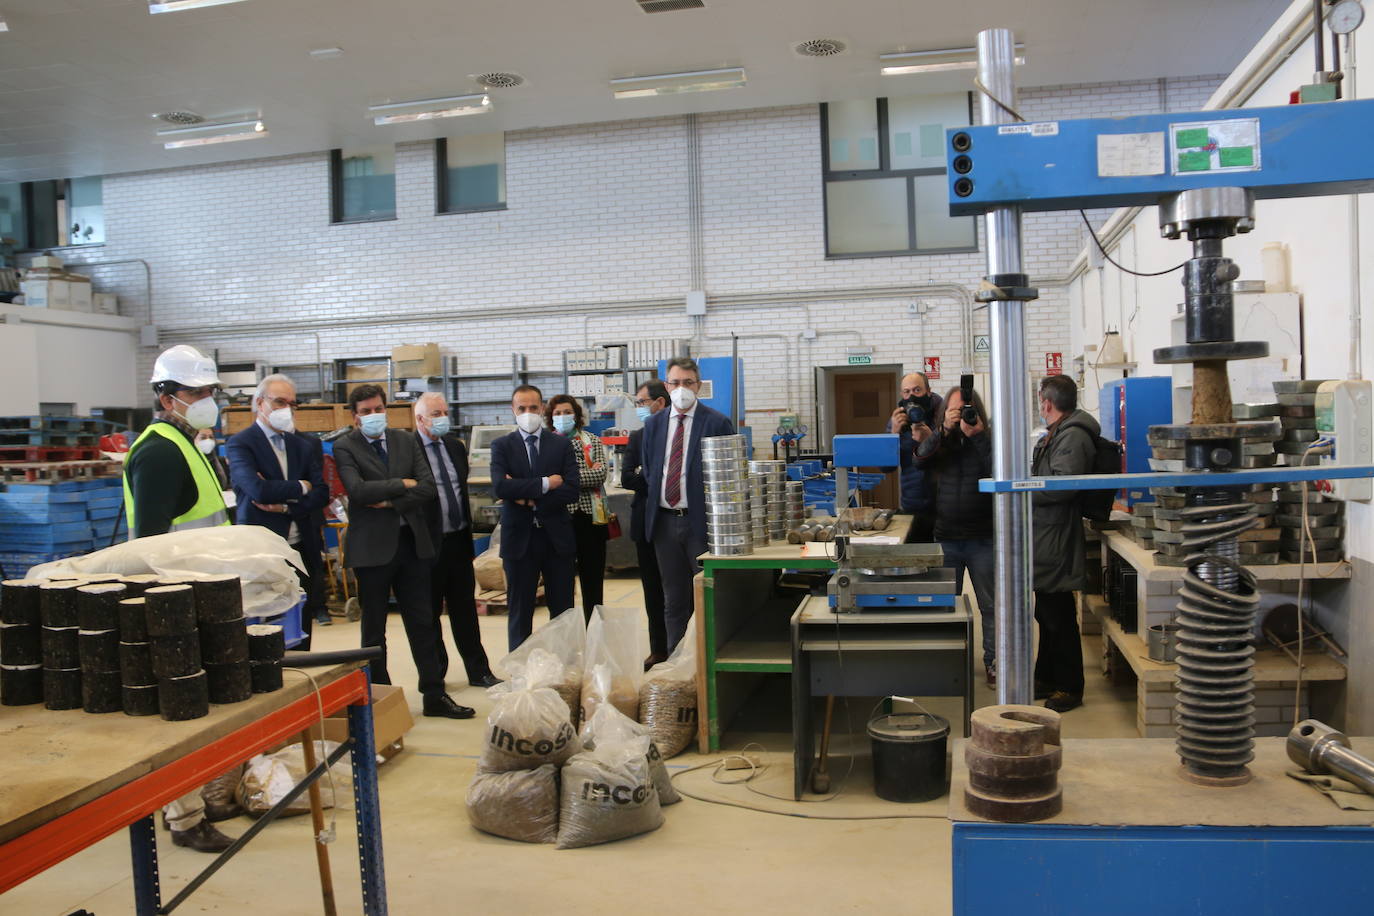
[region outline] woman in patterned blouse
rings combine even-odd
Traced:
[[[603,603],[603,590],[608,534],[608,516],[603,486],[607,473],[605,448],[599,438],[584,429],[584,411],[579,401],[568,394],[559,394],[549,400],[546,410],[546,423],[551,430],[571,440],[577,463],[580,485],[579,500],[568,507],[572,517],[576,542],[576,566],[584,614],[589,618],[594,607]]]

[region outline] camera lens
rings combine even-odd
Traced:
[[[925,422],[926,416],[925,411],[920,405],[910,405],[907,410],[907,415],[911,423],[916,424]]]
[[[961,408],[960,417],[961,421],[971,426],[975,425],[979,422],[979,417],[976,408],[971,405],[966,405]]]

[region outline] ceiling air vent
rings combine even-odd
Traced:
[[[644,13],[660,13],[690,9],[705,8],[704,0],[635,0]]]
[[[200,124],[206,121],[204,117],[196,113],[188,111],[172,111],[157,114],[153,117],[163,122],[179,126],[188,126]]]
[[[831,38],[818,38],[801,42],[794,46],[794,52],[800,56],[816,58],[823,58],[838,55],[844,52],[847,46],[843,41]]]
[[[525,83],[524,77],[516,73],[504,72],[489,72],[474,76],[476,82],[486,89],[508,89],[518,87]]]

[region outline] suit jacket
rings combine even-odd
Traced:
[[[638,429],[631,432],[628,441],[621,473],[621,487],[633,493],[630,512],[630,536],[633,541],[646,543],[644,520],[645,506],[648,496],[648,485],[643,474],[643,464],[641,452],[643,429]]]
[[[318,556],[321,551],[320,529],[324,522],[323,510],[330,500],[329,489],[323,478],[323,448],[319,439],[298,433],[283,433],[287,458],[287,471],[284,479],[276,453],[262,428],[255,422],[227,440],[225,447],[232,485],[237,501],[236,523],[263,526],[286,539],[292,522],[296,524],[300,537],[300,551],[303,557]],[[264,512],[254,504],[286,504],[288,513]],[[299,480],[308,480],[311,485],[310,493],[300,496]]]
[[[687,499],[688,516],[694,534],[702,540],[706,539],[706,523],[704,481],[701,442],[702,438],[734,434],[735,430],[730,420],[718,411],[699,403],[693,419],[682,486]],[[640,461],[647,486],[644,520],[646,540],[652,540],[656,521],[660,515],[660,500],[666,465],[665,458],[669,420],[678,411],[670,406],[649,418],[644,425]]]
[[[349,523],[345,563],[350,567],[378,566],[391,562],[397,549],[401,520],[405,521],[413,533],[417,555],[422,559],[432,558],[437,550],[426,515],[426,505],[436,499],[437,493],[428,461],[419,448],[415,434],[407,430],[387,429],[384,436],[389,460],[384,464],[362,432],[354,429],[335,441],[333,452],[339,474],[349,497]],[[402,482],[405,477],[418,481],[414,488],[406,488]],[[373,509],[372,504],[389,501],[390,507]]]
[[[555,554],[571,556],[575,553],[575,538],[568,506],[577,502],[579,495],[579,479],[575,455],[570,440],[541,428],[539,439],[539,468],[531,469],[523,434],[517,430],[493,442],[491,452],[491,474],[494,494],[502,501],[500,555],[504,559],[519,559],[526,555],[537,520],[546,531]],[[560,475],[564,483],[543,495],[541,477]],[[533,500],[533,507],[517,505],[516,500]]]
[[[460,495],[460,502],[463,518],[467,526],[466,533],[471,538],[473,520],[470,502],[468,484],[469,468],[467,446],[455,433],[449,433],[439,440],[449,456],[457,476],[456,484]],[[442,497],[429,501],[425,506],[425,513],[429,525],[431,538],[436,545],[443,539]],[[416,431],[415,439],[424,457],[428,460],[428,456],[424,454],[425,445],[420,433]],[[435,477],[436,490],[442,485],[441,478]]]

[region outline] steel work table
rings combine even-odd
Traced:
[[[1334,913],[1366,912],[1374,895],[1374,811],[1344,810],[1311,787],[1283,774],[1296,767],[1286,757],[1283,738],[1256,738],[1251,783],[1236,787],[1207,789],[1182,779],[1173,739],[1065,739],[1059,780],[1065,798],[1062,814],[1033,824],[989,822],[969,813],[962,802],[967,776],[962,741],[954,744],[949,816],[953,823],[952,857],[954,914],[980,914],[1010,911],[1037,916],[1104,913],[1149,916],[1165,913],[1240,913],[1281,916],[1319,908]],[[1355,751],[1374,757],[1374,738],[1351,738]]]
[[[158,717],[131,717],[118,713],[91,715],[80,710],[50,711],[41,706],[5,707],[0,713],[0,887],[0,894],[125,827],[130,830],[136,914],[146,916],[163,912],[158,874],[154,817],[161,806],[206,783],[229,768],[290,739],[331,713],[347,707],[351,737],[348,744],[353,774],[364,914],[387,913],[369,677],[357,662],[311,671],[320,689],[318,697],[308,678],[287,670],[284,688],[235,704],[211,706],[209,716],[182,722],[167,722]]]
[[[968,595],[958,595],[952,608],[911,609],[903,612],[871,612],[835,613],[825,597],[810,597],[792,617],[792,701],[795,799],[800,800],[809,780],[815,753],[815,737],[812,719],[812,698],[826,695],[873,697],[897,695],[962,697],[963,704],[963,734],[967,736],[973,704],[972,656],[973,634],[972,613]]]

